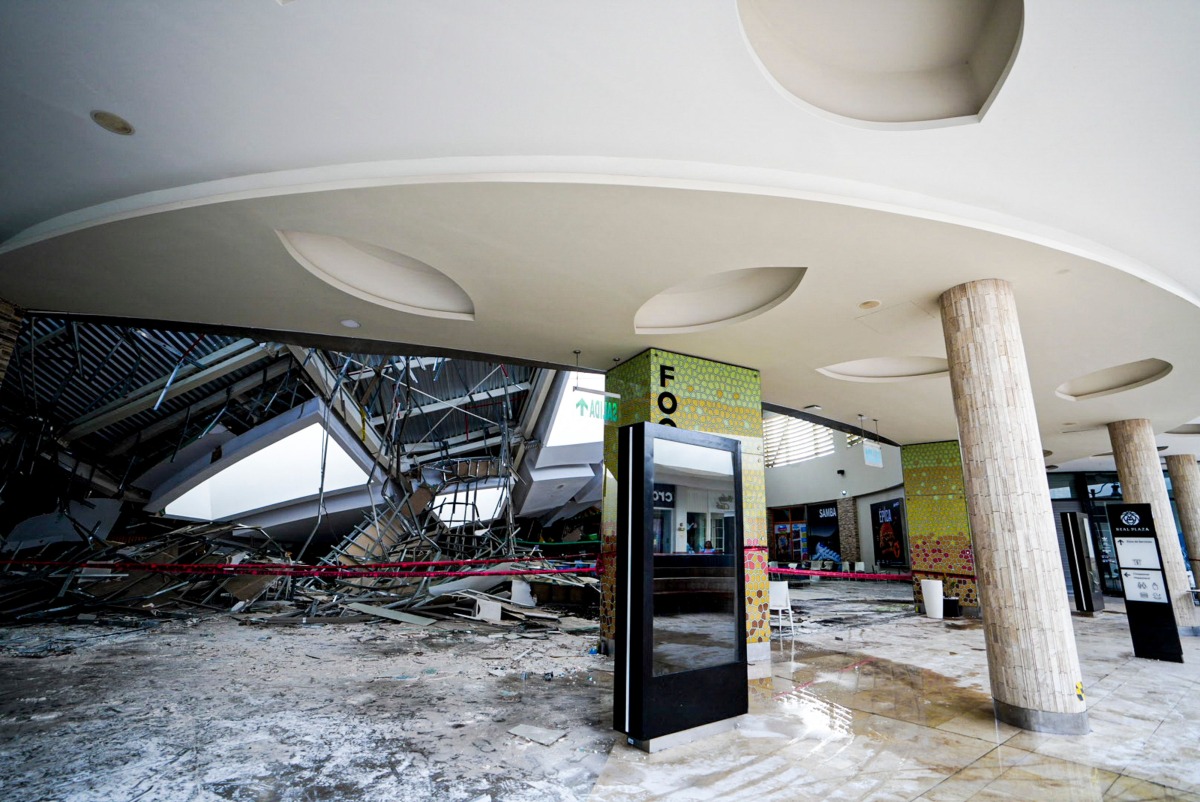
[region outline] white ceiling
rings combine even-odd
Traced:
[[[888,132],[845,125],[800,107],[768,80],[746,43],[733,0],[578,4],[516,0],[504,4],[239,0],[170,4],[130,1],[92,4],[7,3],[0,7],[0,233],[0,295],[29,308],[338,334],[345,317],[363,322],[356,336],[571,364],[575,347],[599,370],[652,344],[760,368],[767,401],[798,408],[816,402],[834,419],[879,418],[881,433],[905,443],[956,436],[945,378],[892,383],[838,382],[815,369],[861,359],[945,356],[935,309],[939,291],[971,278],[1007,277],[1016,287],[1043,437],[1053,463],[1109,450],[1103,422],[1147,416],[1161,432],[1200,416],[1200,225],[1199,141],[1200,3],[1052,2],[1027,3],[1020,51],[1000,92],[978,125]],[[288,255],[275,230],[338,236],[398,252],[443,273],[471,296],[476,320],[444,320],[397,312],[326,285]],[[727,327],[680,335],[636,335],[632,319],[643,303],[666,289],[722,271],[783,266],[808,268],[798,288],[777,307]],[[1055,396],[1056,386],[1094,371],[1151,357],[1174,364],[1166,379],[1126,392],[1079,402]],[[134,136],[116,137],[89,121],[94,108],[118,112],[137,128]],[[866,298],[883,301],[871,314],[857,307]]]

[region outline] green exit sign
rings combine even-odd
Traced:
[[[579,399],[574,405],[581,417],[603,420],[608,423],[616,423],[619,415],[619,405],[617,399]]]

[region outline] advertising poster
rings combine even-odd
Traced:
[[[774,524],[770,548],[770,559],[777,562],[792,562],[792,556],[790,535],[791,523],[782,522]]]
[[[792,522],[792,556],[791,561],[808,560],[807,541],[807,526],[805,522]]]
[[[907,553],[904,524],[904,499],[895,499],[870,505],[876,564],[882,566],[902,566],[907,564]]]
[[[807,509],[807,539],[809,560],[828,560],[841,562],[837,507],[836,501],[823,504],[809,505]]]

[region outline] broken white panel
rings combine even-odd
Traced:
[[[492,621],[500,621],[502,618],[502,608],[499,602],[485,599],[475,599],[475,617],[483,620]]]
[[[565,465],[546,468],[535,468],[528,462],[524,462],[519,469],[520,482],[514,490],[517,506],[518,515],[527,517],[558,509],[569,502],[583,489],[595,480],[595,472],[592,466],[587,464]]]
[[[530,584],[526,581],[518,579],[513,579],[511,585],[510,598],[513,604],[529,607],[536,607],[536,600],[532,593]]]
[[[105,539],[114,525],[121,510],[122,501],[114,499],[93,499],[85,502],[72,501],[68,505],[66,513],[58,512],[34,516],[18,523],[4,541],[3,550],[11,551],[58,542],[84,542],[84,535],[78,530],[82,529],[94,537]]]

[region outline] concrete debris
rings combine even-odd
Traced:
[[[556,742],[567,734],[565,731],[545,728],[528,724],[521,724],[508,730],[509,733],[522,737],[540,744],[544,746],[549,746]]]
[[[359,603],[345,604],[346,609],[354,610],[362,613],[418,626],[428,626],[435,623],[436,619],[421,616],[381,607]]]
[[[245,562],[286,566],[290,562],[283,550],[268,540],[268,546],[256,547],[229,536],[236,527],[230,524],[194,525],[162,533],[134,544],[98,539],[59,541],[28,549],[24,543],[6,544],[2,554],[6,562],[0,576],[0,621],[30,621],[51,618],[73,618],[86,622],[116,617],[187,618],[214,610],[242,609],[269,595],[287,593],[289,580],[282,576],[233,574],[221,577],[205,572],[216,566],[230,566]]]

